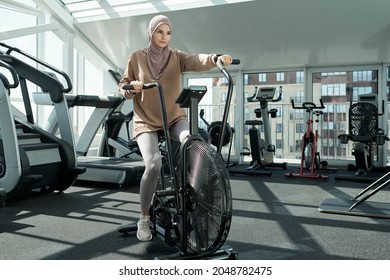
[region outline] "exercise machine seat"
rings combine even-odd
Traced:
[[[384,131],[378,127],[378,110],[376,106],[371,103],[365,102],[359,102],[352,105],[349,110],[349,134],[344,134],[337,136],[341,141],[341,143],[346,144],[350,140],[354,142],[368,143],[373,142],[378,144],[382,146],[387,138],[384,134]]]

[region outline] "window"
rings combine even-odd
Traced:
[[[276,117],[282,117],[282,107],[277,107]]]
[[[293,109],[291,114],[290,115],[290,119],[293,120],[303,120],[304,116],[304,110],[302,109]]]
[[[353,71],[353,80],[354,82],[361,81],[372,81],[372,71]]]
[[[276,126],[276,132],[279,133],[283,133],[283,124],[281,123],[277,123]]]
[[[304,81],[304,71],[297,71],[296,74],[296,83],[302,83],[303,85]]]
[[[223,93],[221,93],[221,102],[226,102],[227,98],[227,93],[225,92]]]
[[[296,129],[295,130],[296,133],[304,133],[305,131],[305,124],[303,124],[299,123],[295,125]]]
[[[248,85],[249,79],[249,78],[248,74],[245,74],[243,75],[244,79],[244,85]]]
[[[321,96],[329,96],[342,95],[346,95],[346,85],[344,84],[326,84],[321,86]]]
[[[322,77],[333,76],[343,76],[347,73],[345,72],[322,72],[321,75]]]
[[[321,157],[325,159],[338,159],[343,155],[343,159],[354,160],[352,153],[352,141],[345,145],[339,145],[340,141],[337,136],[348,132],[348,123],[349,119],[348,112],[351,101],[356,102],[361,94],[374,93],[378,93],[378,70],[366,70],[352,69],[348,71],[328,71],[312,73],[313,83],[312,87],[313,95],[313,101],[316,105],[321,98],[325,106],[324,112],[320,125],[321,146],[320,149]]]
[[[258,82],[266,82],[266,74],[264,73],[259,73],[258,76]]]
[[[297,91],[295,95],[295,97],[294,102],[299,103],[303,103],[304,101],[304,92],[302,91]]]
[[[27,28],[36,25],[37,17],[32,15],[21,13],[8,9],[0,8],[0,16],[1,20],[0,29],[0,33],[5,32],[5,33],[10,32],[15,29]],[[37,56],[37,37],[34,33],[33,35],[24,36],[6,40],[2,42],[10,46],[18,48],[31,55],[35,57]],[[13,106],[22,112],[25,112],[25,106],[22,100],[22,95],[20,87],[12,90],[12,94],[10,96],[10,100]],[[35,120],[39,119],[38,107],[32,104],[32,108]],[[28,91],[30,92],[37,91],[36,86],[29,82],[27,82]],[[8,51],[4,48],[0,46],[0,51],[4,52]],[[8,71],[1,71],[7,75],[8,75]],[[34,63],[27,59],[26,62],[29,63]],[[30,0],[25,2],[31,2]]]
[[[280,72],[276,73],[276,80],[279,82],[284,81],[284,72]]]
[[[352,91],[353,93],[353,100],[351,101],[355,102],[359,101],[359,97],[360,95],[373,93],[372,88],[373,87],[368,86],[366,87],[353,87]]]
[[[283,147],[283,140],[276,140],[276,143],[275,148],[278,149],[282,149]]]

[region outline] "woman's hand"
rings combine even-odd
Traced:
[[[136,93],[142,92],[143,87],[143,83],[141,81],[137,80],[133,81],[130,82],[130,83],[134,88],[134,90],[131,90],[131,92]]]
[[[138,81],[133,81],[129,83],[128,81],[122,80],[120,80],[122,81],[118,84],[120,93],[127,99],[131,99],[138,93],[142,92],[143,84],[142,82]],[[133,86],[135,88],[131,90],[123,89],[123,86],[128,85],[130,85],[129,84]]]
[[[233,59],[230,55],[226,54],[222,54],[224,55],[218,56],[218,60],[219,60],[224,64],[222,65],[227,66],[231,64],[233,60]]]

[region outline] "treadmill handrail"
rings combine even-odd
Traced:
[[[46,90],[49,92],[51,100],[55,103],[59,103],[63,100],[64,96],[63,96],[65,91],[62,84],[56,79],[52,77],[32,66],[15,57],[8,54],[5,54],[0,51],[0,60],[4,61],[13,67],[17,73],[19,77],[28,80]]]
[[[69,107],[80,106],[85,106],[99,108],[116,108],[124,99],[124,98],[117,96],[106,96],[84,95],[65,95]]]
[[[0,75],[0,79],[1,79],[5,87],[9,89],[18,87],[19,83],[19,80],[16,72],[14,68],[8,64],[0,60],[0,67],[6,68],[11,74],[13,79],[13,83],[10,83],[8,79],[3,75]]]
[[[69,76],[63,71],[60,70],[35,57],[27,53],[26,53],[19,49],[8,45],[2,42],[0,42],[0,46],[1,46],[8,49],[6,53],[10,55],[12,51],[14,51],[30,59],[47,68],[59,74],[60,75],[65,79],[67,88],[63,88],[63,92],[66,93],[70,92],[72,89],[72,83]]]

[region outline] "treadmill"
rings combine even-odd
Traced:
[[[140,156],[135,155],[132,157],[106,156],[103,152],[103,147],[106,141],[114,140],[110,138],[106,139],[106,134],[103,130],[103,138],[100,144],[100,148],[95,156],[87,155],[93,140],[98,130],[113,113],[120,109],[120,105],[125,101],[122,97],[112,96],[103,97],[99,96],[79,95],[67,95],[68,107],[83,106],[95,107],[76,145],[76,150],[78,165],[86,168],[86,172],[78,177],[79,181],[101,182],[106,183],[116,184],[121,187],[131,185],[140,181],[145,168],[143,160]],[[102,129],[107,131],[107,126]],[[126,147],[126,144],[121,145]],[[133,143],[129,143],[131,146]]]
[[[67,94],[65,96],[68,108],[73,108],[79,106],[93,107],[94,109],[86,124],[84,129],[75,146],[75,150],[77,157],[77,165],[86,169],[86,171],[78,176],[77,181],[84,182],[90,182],[114,184],[120,187],[129,186],[139,182],[145,169],[143,158],[136,154],[131,157],[124,157],[113,155],[107,155],[106,151],[109,149],[102,149],[108,143],[116,143],[119,151],[119,146],[126,151],[131,151],[134,141],[125,141],[118,137],[113,138],[106,136],[106,132],[102,131],[104,136],[99,146],[98,152],[94,155],[89,154],[91,145],[100,127],[104,125],[109,118],[115,113],[120,111],[122,103],[126,100],[122,97],[116,96],[75,95]],[[53,110],[46,123],[44,129],[55,135],[59,126],[64,122],[69,122],[69,118],[61,117],[57,118],[57,112]],[[32,95],[35,103],[41,105],[52,105],[52,102],[44,88],[39,92],[34,92]],[[46,74],[55,78],[57,77],[51,72]],[[107,130],[106,126],[103,130]]]

